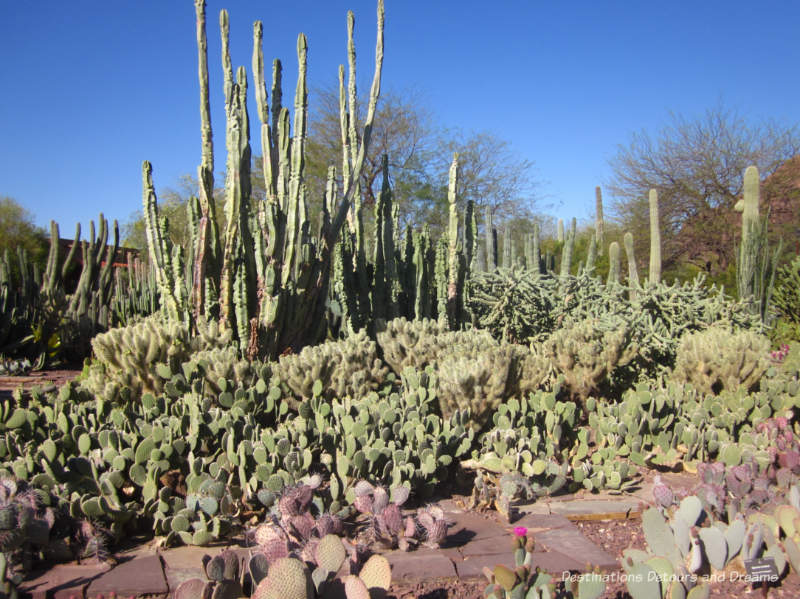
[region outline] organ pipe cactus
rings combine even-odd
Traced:
[[[307,218],[304,158],[307,124],[306,39],[300,34],[297,47],[299,66],[294,115],[294,130],[290,143],[289,110],[281,106],[281,66],[276,62],[273,69],[272,106],[268,106],[260,49],[263,28],[257,23],[254,29],[254,78],[264,157],[265,186],[268,191],[265,205],[258,205],[251,199],[249,176],[249,119],[246,103],[247,78],[241,67],[234,78],[228,47],[228,20],[225,11],[221,15],[228,154],[226,193],[227,226],[222,245],[219,273],[210,267],[215,248],[206,218],[210,218],[211,134],[204,58],[205,46],[203,4],[198,0],[197,13],[203,152],[200,185],[207,197],[201,203],[197,239],[192,240],[194,264],[190,272],[191,306],[180,273],[174,266],[164,224],[159,219],[150,163],[143,166],[143,199],[150,254],[156,269],[163,306],[169,319],[187,321],[207,312],[208,293],[219,289],[219,318],[233,330],[243,353],[275,358],[286,348],[298,349],[319,337],[325,316],[335,245],[358,193],[358,181],[369,143],[379,91],[383,56],[383,2],[379,1],[375,69],[363,131],[356,136],[355,109],[355,57],[352,14],[348,16],[349,107],[342,106],[343,168],[343,194],[332,213],[328,202],[323,202],[323,227],[315,238]]]
[[[762,322],[768,323],[770,318],[769,308],[774,284],[774,279],[779,255],[782,248],[782,240],[770,257],[767,236],[768,217],[761,221],[759,217],[759,190],[760,182],[758,170],[754,165],[746,169],[744,174],[743,197],[735,206],[735,210],[742,212],[742,224],[741,243],[738,249],[736,271],[739,298],[750,302],[752,310],[760,315]]]

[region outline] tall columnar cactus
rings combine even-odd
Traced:
[[[376,318],[394,318],[398,316],[398,300],[400,293],[400,286],[395,258],[394,238],[392,212],[392,197],[389,183],[388,156],[384,155],[382,159],[383,163],[383,178],[382,187],[377,199],[375,207],[375,221],[376,225],[374,270],[373,274],[372,315]]]
[[[609,246],[609,269],[607,281],[607,285],[619,284],[620,270],[620,248],[618,242],[614,241]]]
[[[737,256],[737,286],[739,298],[749,302],[753,311],[761,316],[762,322],[767,323],[770,319],[769,305],[770,305],[778,259],[782,246],[782,241],[771,255],[767,237],[768,219],[759,220],[759,190],[760,182],[758,170],[754,165],[744,170],[743,197],[735,206],[735,210],[742,212],[742,234]]]
[[[540,228],[539,223],[534,223],[533,227],[532,242],[532,254],[533,264],[528,267],[536,272],[543,273],[541,255],[540,232]]]
[[[487,271],[490,272],[497,268],[498,264],[497,253],[497,235],[493,225],[492,207],[488,204],[485,209],[486,250],[487,266]]]
[[[558,243],[563,243],[565,240],[565,236],[564,221],[560,218],[557,223],[557,239]]]
[[[593,272],[597,255],[597,238],[596,234],[592,234],[587,252],[587,255],[584,272],[591,274]]]
[[[459,219],[457,203],[458,173],[458,154],[455,154],[449,170],[448,197],[449,211],[448,234],[448,266],[446,316],[451,329],[455,329],[458,325],[463,309],[463,291],[467,265],[465,257],[461,250],[459,239]],[[469,229],[469,222],[465,228]]]
[[[560,272],[560,276],[564,277],[570,274],[571,261],[572,257],[576,233],[576,219],[573,217],[569,231],[567,234],[561,258]]]
[[[750,298],[754,293],[754,281],[758,249],[756,242],[759,230],[759,191],[760,181],[757,166],[748,166],[744,174],[743,197],[735,206],[735,210],[742,213],[741,243],[739,247],[737,269],[737,284],[740,298]]]
[[[639,280],[637,266],[634,253],[633,233],[626,232],[623,239],[628,263],[628,283],[632,295],[635,295],[635,291],[639,286]]]
[[[513,268],[512,259],[512,247],[511,232],[510,228],[507,224],[503,230],[503,249],[502,268]]]
[[[149,249],[156,268],[163,307],[171,320],[189,320],[189,315],[208,309],[202,296],[219,289],[219,318],[234,330],[242,351],[274,358],[286,348],[297,349],[318,338],[324,325],[335,243],[359,193],[358,182],[369,143],[380,84],[383,55],[383,3],[379,0],[375,69],[363,131],[356,135],[354,19],[348,14],[348,101],[344,101],[344,68],[340,66],[340,106],[343,147],[342,196],[336,204],[329,193],[323,205],[322,225],[318,236],[313,235],[307,213],[304,177],[305,141],[307,128],[306,37],[299,35],[297,49],[299,64],[291,141],[288,109],[281,105],[281,67],[277,60],[273,67],[272,106],[268,105],[261,50],[262,26],[258,22],[254,28],[254,78],[263,149],[266,201],[262,206],[252,201],[249,176],[249,119],[246,103],[247,79],[241,67],[234,78],[228,47],[228,18],[224,10],[220,20],[223,42],[223,65],[227,131],[226,228],[218,273],[210,267],[215,245],[203,218],[210,218],[211,133],[205,67],[204,11],[201,0],[197,0],[198,45],[200,58],[201,116],[203,159],[201,166],[201,198],[196,238],[192,240],[194,263],[191,282],[192,306],[184,298],[182,275],[174,266],[164,224],[158,218],[155,195],[149,162],[144,165],[144,203]],[[363,256],[363,240],[356,226],[355,257]]]
[[[220,247],[215,214],[215,207],[213,195],[214,185],[214,160],[208,84],[208,67],[205,7],[205,0],[195,0],[197,42],[198,46],[198,75],[200,91],[201,137],[202,142],[201,163],[198,168],[199,194],[197,199],[198,209],[197,229],[193,237],[195,244],[193,248],[193,271],[192,304],[195,318],[210,311],[209,296],[215,296],[216,290],[212,286],[218,280]],[[263,57],[260,52],[254,58],[263,61]],[[269,143],[265,143],[262,134],[262,147],[269,147]],[[265,166],[268,161],[265,152]],[[260,35],[260,23],[257,28]],[[257,87],[256,94],[261,91]]]
[[[657,190],[651,189],[649,193],[650,236],[650,257],[648,277],[649,284],[659,284],[661,277],[661,239],[660,230],[658,197]]]
[[[595,231],[598,257],[603,255],[604,227],[603,213],[602,196],[601,188],[598,186],[595,188],[596,204]]]

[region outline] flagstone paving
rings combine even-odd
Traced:
[[[462,510],[451,501],[439,502],[453,525],[443,546],[439,549],[419,548],[412,552],[392,551],[385,554],[392,567],[393,581],[399,583],[411,583],[458,577],[462,579],[481,577],[484,567],[492,568],[498,564],[513,566],[512,543],[512,526],[525,526],[536,541],[532,564],[557,575],[565,571],[586,571],[587,568],[618,569],[617,560],[583,536],[572,521],[590,517],[637,517],[641,510],[641,503],[648,490],[643,488],[639,497],[572,498],[566,501],[540,501],[520,508],[521,517],[512,524],[498,522],[490,516]],[[91,599],[114,592],[120,597],[168,597],[182,581],[194,578],[204,578],[201,561],[204,554],[215,555],[226,547],[181,547],[169,549],[157,548],[151,543],[117,553],[118,564],[112,567],[89,562],[82,564],[59,564],[46,571],[35,574],[21,586],[23,590],[35,599],[67,599],[71,597]],[[244,561],[251,550],[238,545],[232,547]]]

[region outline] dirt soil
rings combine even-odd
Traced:
[[[53,386],[58,387],[75,378],[81,374],[81,370],[71,369],[63,369],[59,370],[48,370],[31,372],[27,375],[23,376],[0,376],[0,400],[11,397],[13,391],[21,385],[27,390],[35,386],[39,386],[43,389]]]

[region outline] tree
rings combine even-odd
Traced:
[[[644,131],[634,134],[627,145],[620,145],[616,154],[610,161],[613,175],[607,187],[615,199],[612,208],[625,229],[634,233],[636,256],[645,262],[649,253],[649,226],[648,191],[653,188],[658,189],[662,242],[662,261],[665,270],[677,268],[679,261],[688,262],[697,269],[715,275],[727,272],[734,259],[735,234],[740,228],[741,217],[733,209],[742,192],[743,172],[747,166],[756,164],[763,178],[767,178],[800,150],[800,134],[795,126],[783,126],[771,121],[753,124],[734,111],[718,104],[696,120],[672,113],[667,125],[655,137]]]
[[[454,152],[460,155],[459,200],[464,206],[468,200],[474,200],[482,218],[482,207],[492,206],[496,225],[510,218],[528,218],[532,216],[535,203],[535,183],[532,176],[533,163],[515,154],[510,143],[489,132],[466,132],[462,130],[447,130],[436,126],[432,115],[416,93],[382,92],[361,179],[365,221],[371,220],[371,207],[383,181],[380,177],[382,154],[388,155],[394,202],[397,206],[401,225],[427,223],[434,229],[442,228],[447,218],[447,191],[448,171]],[[317,108],[310,118],[306,172],[310,199],[323,197],[328,166],[332,164],[338,168],[341,154],[338,89],[317,90],[314,104]]]
[[[0,202],[0,259],[7,250],[13,273],[18,273],[18,262],[16,258],[18,247],[27,252],[30,262],[44,267],[49,247],[49,242],[46,232],[34,224],[33,215],[15,200],[9,197],[1,197]]]

